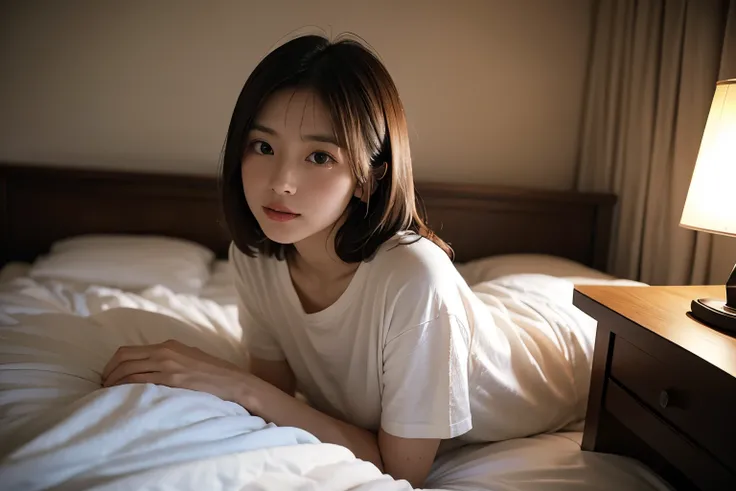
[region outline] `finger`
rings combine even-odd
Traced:
[[[189,346],[175,340],[170,339],[156,346],[156,349],[152,357],[167,357],[171,358],[192,357],[196,357],[197,353],[202,351],[194,347]]]
[[[184,360],[188,358],[225,368],[239,370],[238,366],[230,362],[213,356],[198,347],[190,346],[173,339],[169,339],[160,345],[158,350],[152,353],[151,358],[155,359],[163,356],[172,359]]]
[[[134,373],[120,379],[113,384],[108,385],[111,386],[118,386],[127,384],[140,383],[144,384],[147,383],[162,385],[166,385],[167,376],[160,372],[148,372],[146,373]]]
[[[119,380],[136,373],[154,372],[158,372],[162,371],[161,362],[149,359],[142,360],[127,360],[122,362],[114,368],[106,378],[103,378],[103,386],[108,386],[113,385]]]
[[[173,339],[168,339],[159,345],[159,346],[174,350],[187,349],[191,349],[191,347],[182,343],[177,340]]]
[[[122,362],[130,360],[141,360],[149,358],[151,353],[156,347],[158,345],[146,345],[144,346],[123,346],[119,348],[105,366],[102,373],[102,379],[105,380],[114,369]]]

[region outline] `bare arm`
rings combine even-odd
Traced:
[[[383,468],[375,434],[333,418],[319,411],[261,379],[251,376],[242,386],[243,390],[238,402],[252,413],[279,426],[289,426],[301,428],[315,435],[320,441],[340,445],[348,448],[360,459],[370,461],[380,469]]]
[[[237,402],[247,408],[251,413],[277,425],[297,427],[309,432],[323,442],[344,446],[353,452],[357,458],[371,462],[383,472],[390,474],[394,479],[406,479],[414,487],[421,487],[425,481],[435,457],[440,439],[406,439],[392,436],[380,430],[378,435],[327,415],[311,407],[305,403],[287,394],[273,385],[257,377],[250,376],[242,386],[243,390]]]
[[[423,487],[435,458],[441,439],[411,439],[396,437],[385,432],[381,429],[378,434],[378,444],[384,463],[384,471],[397,479],[406,479],[415,488]]]
[[[295,376],[287,361],[273,361],[265,360],[251,356],[249,366],[250,372],[257,377],[271,384],[290,396],[294,396],[296,387]]]

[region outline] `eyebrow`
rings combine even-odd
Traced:
[[[303,140],[320,142],[332,144],[339,147],[336,137],[332,135],[304,135],[302,138]],[[257,130],[267,134],[278,136],[278,134],[275,130],[264,125],[256,122],[254,122],[251,127],[252,130]]]

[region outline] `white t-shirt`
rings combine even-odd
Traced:
[[[397,437],[455,439],[461,442],[494,441],[547,430],[548,420],[543,408],[516,391],[514,379],[507,376],[512,348],[486,307],[470,289],[448,257],[438,246],[424,238],[397,246],[398,236],[380,247],[372,259],[361,263],[344,293],[334,304],[316,313],[305,313],[292,282],[287,263],[260,255],[254,259],[245,255],[232,244],[230,253],[239,300],[239,317],[248,351],[252,356],[267,360],[287,360],[296,377],[297,387],[318,410],[349,423],[375,432],[380,428]]]

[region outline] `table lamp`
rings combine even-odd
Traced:
[[[736,79],[718,81],[708,117],[679,226],[695,230],[736,237]],[[708,298],[694,299],[691,304],[691,315],[702,322],[727,332],[732,335],[736,335],[736,265],[726,284],[726,302]]]

